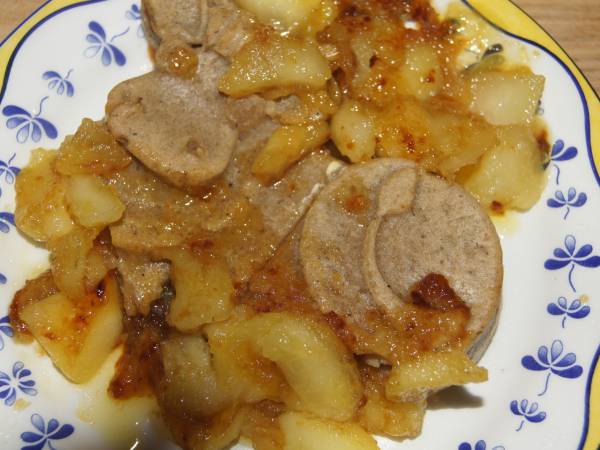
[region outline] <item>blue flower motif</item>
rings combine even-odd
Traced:
[[[15,226],[15,222],[14,215],[13,213],[5,212],[0,212],[0,232],[4,233],[8,233],[10,231],[10,227],[9,225]]]
[[[52,90],[56,88],[57,95],[61,95],[66,92],[66,97],[72,97],[75,91],[72,82],[68,80],[70,75],[73,71],[73,68],[67,72],[66,77],[62,77],[58,72],[52,71],[47,71],[41,76],[45,80],[49,80],[48,85],[48,89]]]
[[[104,28],[97,21],[92,21],[87,24],[90,31],[86,36],[86,41],[92,44],[85,50],[84,55],[89,58],[92,58],[99,54],[101,55],[101,61],[104,66],[108,66],[112,63],[113,59],[118,66],[124,66],[126,63],[126,58],[123,52],[112,43],[115,39],[125,34],[129,31],[129,27],[123,32],[114,36],[108,41]]]
[[[549,384],[550,376],[554,374],[564,378],[574,379],[580,377],[583,372],[583,368],[576,364],[576,355],[573,353],[568,353],[563,356],[564,347],[561,340],[554,340],[550,348],[541,345],[538,349],[537,358],[530,355],[524,356],[521,361],[522,364],[526,369],[534,371],[548,371],[545,382],[544,389],[538,396],[544,395],[547,391]]]
[[[49,98],[47,96],[41,99],[38,113],[33,115],[21,107],[14,105],[9,105],[3,108],[2,112],[5,117],[9,117],[6,123],[7,128],[11,129],[18,128],[16,138],[19,143],[25,143],[31,135],[33,142],[40,142],[44,132],[50,139],[55,139],[58,134],[56,127],[49,121],[41,117],[43,102]]]
[[[0,399],[4,399],[5,405],[12,406],[15,402],[17,398],[17,390],[31,396],[37,395],[37,389],[34,388],[35,384],[35,380],[29,379],[31,375],[31,371],[25,368],[23,362],[19,361],[14,363],[12,370],[12,375],[0,371]]]
[[[68,423],[61,426],[57,419],[51,418],[46,426],[43,418],[38,414],[33,414],[31,417],[31,422],[37,431],[38,432],[25,432],[20,435],[22,442],[33,444],[34,445],[25,445],[19,450],[42,450],[48,443],[48,448],[51,450],[56,450],[52,443],[53,440],[60,440],[69,437],[74,431],[74,427]]]
[[[575,319],[581,319],[587,317],[591,310],[589,306],[585,305],[578,299],[573,300],[569,305],[567,299],[561,296],[557,299],[556,303],[549,303],[547,307],[548,313],[555,316],[563,316],[561,324],[562,328],[565,328],[565,324],[567,317]]]
[[[564,141],[559,139],[555,143],[552,148],[548,165],[550,162],[554,163],[553,166],[557,171],[556,180],[556,184],[559,185],[560,171],[560,167],[555,163],[573,159],[577,156],[578,152],[577,148],[572,146],[565,149],[565,145]]]
[[[5,345],[4,342],[2,335],[3,334],[7,336],[12,338],[14,336],[14,332],[11,325],[10,326],[10,321],[8,316],[5,316],[0,319],[0,350],[3,350]]]
[[[468,442],[464,442],[459,445],[458,450],[486,450],[487,447],[485,441],[481,440],[479,440],[473,446],[469,443]],[[491,449],[492,450],[505,450],[504,446],[496,446]]]
[[[516,430],[517,432],[521,430],[526,420],[531,423],[537,423],[541,422],[545,420],[547,416],[546,412],[539,411],[539,406],[537,402],[532,402],[530,406],[527,400],[524,399],[519,402],[516,400],[511,401],[510,405],[510,409],[514,415],[521,416],[524,418]]]
[[[587,201],[587,195],[582,192],[577,195],[576,189],[572,187],[568,189],[566,198],[562,191],[558,190],[555,193],[554,199],[547,199],[547,205],[552,208],[559,208],[566,207],[566,212],[563,218],[566,219],[570,212],[570,207],[580,207],[584,205]]]
[[[14,152],[7,162],[0,160],[0,180],[4,174],[5,181],[9,184],[14,184],[16,177],[20,172],[20,168],[12,165],[12,161],[13,161],[16,155]]]
[[[142,23],[142,14],[140,8],[138,4],[131,4],[130,9],[126,11],[125,16],[128,20],[139,21],[140,23],[137,30],[137,36],[140,38],[144,38],[145,35]]]
[[[7,283],[7,279],[6,276],[1,273],[0,274],[0,285],[3,285]]]
[[[548,270],[558,270],[570,265],[568,277],[569,283],[573,291],[576,292],[572,277],[573,272],[576,265],[588,268],[596,268],[600,266],[600,256],[590,256],[593,251],[593,246],[586,244],[577,250],[576,238],[571,235],[567,235],[564,242],[565,249],[555,248],[553,254],[554,258],[547,259],[543,266]]]

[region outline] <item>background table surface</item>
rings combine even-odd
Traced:
[[[590,81],[596,92],[600,92],[600,0],[512,0],[529,14],[550,33],[576,62]],[[37,7],[44,2],[40,0],[0,0],[0,40]],[[487,0],[492,2],[497,0]]]

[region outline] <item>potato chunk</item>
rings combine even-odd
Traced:
[[[546,175],[543,165],[543,156],[531,131],[528,127],[520,126],[512,126],[499,129],[500,144],[483,156],[480,162],[476,167],[463,181],[464,187],[486,207],[496,210],[501,210],[509,208],[525,211],[532,207],[540,197],[545,185]]]
[[[306,154],[315,149],[326,142],[329,136],[329,125],[325,122],[317,122],[317,123],[305,125],[292,125],[282,126],[274,132],[265,146],[260,152],[256,158],[252,166],[252,173],[265,183],[271,183],[279,179],[284,175],[285,171]]]
[[[351,101],[346,101],[332,117],[331,128],[331,133],[332,139],[340,153],[349,158],[351,162],[355,163],[368,160],[372,158],[375,152],[376,138],[374,126],[373,122],[369,115],[365,113],[357,102]]]
[[[240,97],[256,93],[265,92],[275,88],[302,88],[323,89],[331,75],[328,63],[315,44],[305,42],[291,38],[285,38],[274,35],[268,35],[251,41],[247,44],[233,57],[230,68],[220,81],[219,88],[221,92],[233,97]]]
[[[487,370],[478,366],[470,360],[462,350],[454,350],[449,352],[429,353],[420,354],[414,361],[408,361],[393,367],[385,387],[385,394],[387,398],[401,402],[419,400],[427,390],[441,389],[454,385],[487,381]]]
[[[266,24],[271,25],[277,29],[283,31],[288,31],[303,32],[303,34],[313,34],[321,30],[333,20],[337,14],[337,10],[335,2],[331,0],[280,0],[276,1],[268,0],[236,0],[239,6],[255,15],[261,21]]]
[[[494,125],[527,124],[532,121],[537,109],[538,104],[543,92],[545,80],[543,76],[533,74],[528,68],[509,71],[476,71],[470,79],[472,100],[470,107],[471,111],[480,114],[490,123]]]
[[[400,71],[401,85],[406,94],[414,96],[419,99],[424,100],[438,93],[443,84],[443,74],[436,49],[431,44],[421,43],[411,45],[407,48],[405,61]]]
[[[202,336],[197,335],[191,336],[176,335],[161,343],[161,352],[165,375],[165,386],[164,397],[170,414],[175,414],[180,416],[205,417],[216,413],[224,409],[229,398],[221,388],[214,369],[212,366],[210,350],[207,343]]]
[[[317,419],[305,414],[294,412],[287,412],[279,417],[279,422],[285,438],[284,450],[313,450],[317,449],[338,450],[378,450],[376,440],[355,423],[342,423]]]
[[[67,137],[61,147],[56,163],[56,170],[63,175],[90,174],[109,176],[115,172],[123,169],[131,163],[132,158],[115,139],[104,124],[85,118],[82,122],[78,130],[73,136]]]
[[[94,229],[88,229],[77,226],[68,234],[52,240],[48,242],[48,248],[51,253],[50,257],[52,274],[57,285],[62,292],[71,299],[76,299],[86,295],[86,278],[89,269],[88,260],[88,255],[92,249],[94,240],[98,232]]]
[[[171,304],[167,319],[169,324],[183,332],[196,331],[204,324],[227,319],[233,307],[233,302],[231,297],[233,293],[233,285],[226,264],[215,258],[198,255],[189,250],[181,249],[170,249],[159,252],[163,256],[171,260],[171,277],[175,287],[176,295]]]
[[[73,301],[60,292],[40,301],[26,306],[21,313],[21,317],[35,338],[47,352],[55,365],[67,378],[76,383],[82,383],[92,378],[117,344],[122,331],[122,324],[120,292],[115,277],[111,275],[106,277],[103,294],[100,298],[94,293]]]
[[[257,332],[254,342],[260,352],[263,356],[276,363],[295,393],[299,397],[302,408],[321,417],[336,420],[348,420],[355,414],[362,395],[362,387],[353,357],[328,326],[305,317],[283,313],[268,313],[252,319],[250,324]]]
[[[120,219],[125,209],[114,188],[105,184],[100,177],[91,175],[75,175],[69,178],[66,194],[66,198],[69,210],[78,223],[86,227],[103,227],[115,222]]]
[[[19,229],[31,238],[40,241],[46,241],[52,238],[57,238],[70,232],[74,228],[74,223],[67,210],[65,200],[66,183],[64,178],[57,174],[52,168],[57,155],[56,151],[38,149],[32,151],[29,163],[19,174],[16,181],[16,201],[15,220]]]

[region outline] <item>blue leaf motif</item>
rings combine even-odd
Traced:
[[[47,442],[50,449],[55,450],[51,441],[64,439],[72,435],[75,430],[73,426],[69,424],[64,424],[61,426],[57,419],[52,418],[48,422],[47,427],[42,417],[38,414],[32,414],[31,421],[32,424],[38,432],[25,432],[20,435],[22,441],[26,443],[32,443],[34,444],[21,447],[21,450],[38,450],[44,448]]]
[[[585,305],[578,299],[573,300],[570,305],[565,297],[559,297],[555,303],[549,303],[547,306],[547,312],[552,315],[557,316],[563,316],[561,325],[564,329],[567,318],[580,319],[587,317],[591,310],[589,306]]]
[[[91,44],[84,52],[84,55],[89,58],[93,58],[100,53],[102,65],[106,67],[111,65],[114,60],[117,66],[122,66],[126,64],[126,55],[112,42],[117,38],[127,33],[129,31],[129,27],[123,32],[114,36],[108,42],[106,33],[101,25],[95,21],[90,21],[88,27],[91,32],[86,35],[86,41]]]
[[[579,208],[586,204],[587,200],[587,195],[582,192],[578,194],[575,188],[571,187],[568,191],[566,197],[562,191],[558,190],[555,193],[553,198],[547,200],[547,205],[552,208],[558,209],[559,208],[565,208],[566,211],[563,218],[566,220],[570,212],[572,207]]]
[[[7,283],[7,279],[6,276],[1,273],[0,274],[0,285],[3,285]]]
[[[14,336],[14,332],[11,325],[10,326],[10,321],[8,316],[3,316],[5,317],[0,318],[0,350],[3,350],[5,345],[3,336],[1,335],[3,334],[7,337],[13,338],[12,337]]]
[[[10,229],[9,225],[15,226],[15,223],[14,214],[7,212],[0,212],[0,232],[5,233],[9,233]]]
[[[566,161],[573,159],[577,156],[578,152],[577,148],[572,146],[565,148],[565,142],[559,139],[555,143],[552,148],[550,156],[550,162],[554,163],[553,166],[556,170],[557,173],[556,178],[556,184],[559,185],[560,175],[560,168],[557,162],[561,162]]]
[[[12,370],[12,375],[0,371],[0,399],[4,399],[4,405],[11,406],[16,402],[18,390],[27,395],[33,396],[37,395],[37,390],[32,386],[35,386],[35,381],[30,379],[31,371],[25,368],[23,362],[19,361],[14,363]]]
[[[72,97],[74,94],[74,87],[72,83],[69,78],[73,70],[74,69],[70,69],[64,77],[55,71],[47,71],[41,76],[45,80],[49,80],[48,87],[51,91],[56,88],[56,92],[58,95],[62,95],[66,92],[66,97]]]
[[[2,111],[4,116],[8,117],[6,124],[7,128],[12,129],[18,128],[16,138],[19,143],[25,143],[31,137],[34,142],[39,142],[43,135],[42,129],[49,138],[54,139],[58,136],[57,128],[49,121],[41,117],[43,104],[48,98],[47,96],[41,99],[39,106],[38,114],[32,115],[20,107],[13,105],[6,106]]]
[[[564,242],[564,250],[560,248],[555,248],[553,252],[554,257],[546,260],[543,266],[548,270],[558,270],[570,266],[568,277],[569,284],[574,292],[576,291],[572,276],[576,265],[588,268],[595,268],[600,267],[600,256],[590,256],[593,251],[593,247],[587,243],[578,250],[576,239],[573,235],[567,235]]]
[[[564,347],[561,340],[554,340],[549,348],[545,346],[539,346],[537,354],[537,359],[530,355],[524,356],[521,360],[522,366],[529,370],[536,371],[548,371],[545,382],[544,389],[537,396],[543,396],[547,391],[551,375],[554,374],[563,378],[572,379],[580,377],[583,372],[583,368],[576,364],[576,356],[573,352],[563,355]]]
[[[539,404],[536,402],[532,402],[530,406],[528,400],[524,399],[519,402],[516,400],[511,401],[510,406],[510,410],[514,415],[523,417],[524,420],[521,421],[520,424],[516,430],[517,432],[521,430],[526,420],[527,422],[534,423],[539,423],[546,419],[547,415],[546,412],[540,411]]]

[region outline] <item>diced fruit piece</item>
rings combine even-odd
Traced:
[[[125,209],[114,188],[105,184],[100,177],[92,175],[75,175],[69,178],[66,197],[69,210],[78,223],[86,227],[103,227],[120,219]]]
[[[423,353],[413,360],[404,362],[397,366],[393,367],[385,388],[385,394],[387,398],[397,401],[412,401],[420,398],[429,390],[436,390],[455,385],[487,381],[487,370],[478,366],[470,360],[462,350],[453,350],[448,352],[435,352]]]
[[[245,96],[250,94],[269,91],[274,88],[299,88],[306,87],[314,89],[323,89],[331,74],[327,60],[323,56],[316,45],[291,38],[285,38],[274,35],[265,35],[248,43],[233,57],[230,68],[220,81],[219,87],[222,92],[230,96],[237,97]]]
[[[524,68],[510,71],[475,71],[470,80],[472,98],[470,107],[471,111],[481,114],[489,123],[496,125],[524,124],[533,121],[543,91],[545,80],[543,76],[533,74],[529,69]]]
[[[332,117],[331,127],[331,133],[332,139],[341,154],[349,158],[354,163],[368,160],[372,158],[375,152],[376,139],[374,125],[370,116],[362,110],[361,106],[356,102],[350,101],[346,101]]]
[[[285,438],[284,450],[313,450],[317,449],[338,450],[378,450],[376,440],[358,425],[353,423],[342,423],[317,419],[305,414],[294,412],[287,412],[279,417],[279,422]]]
[[[55,281],[61,292],[72,299],[77,299],[86,295],[86,276],[88,272],[87,256],[93,247],[93,242],[98,232],[94,229],[88,229],[77,226],[70,233],[55,239],[48,241],[48,248],[51,252],[50,259],[52,273]]]
[[[122,322],[120,293],[115,277],[111,275],[106,277],[103,294],[99,298],[95,293],[76,300],[68,299],[64,294],[58,293],[24,308],[21,315],[29,330],[49,355],[55,365],[67,378],[76,383],[82,383],[92,378],[117,344],[122,331]]]
[[[15,218],[18,228],[34,240],[45,241],[65,235],[73,229],[74,224],[67,210],[64,197],[66,189],[65,179],[52,170],[57,155],[56,151],[38,149],[32,151],[29,163],[19,174],[16,181],[16,203]]]
[[[168,323],[183,332],[197,331],[204,324],[227,319],[233,307],[233,302],[231,297],[233,293],[233,285],[226,264],[218,259],[206,256],[200,256],[189,250],[181,249],[168,249],[160,252],[161,256],[171,260],[171,278],[175,287],[176,295],[171,303],[168,318]]]
[[[498,133],[501,143],[483,156],[479,164],[461,181],[465,188],[480,201],[483,206],[497,211],[507,209],[528,210],[538,201],[544,188],[546,179],[546,173],[543,166],[543,154],[538,147],[537,141],[528,127],[521,126],[501,127]]]
[[[127,167],[131,163],[132,158],[110,133],[105,124],[85,118],[76,133],[65,140],[61,147],[56,163],[56,170],[63,175],[92,174],[108,176]]]
[[[220,386],[215,372],[212,366],[210,350],[207,343],[202,336],[198,335],[189,336],[175,335],[161,343],[161,353],[165,376],[165,389],[163,394],[169,413],[185,417],[207,417],[224,409],[228,400],[227,396]]]
[[[325,122],[315,122],[317,123],[305,125],[291,125],[283,126],[276,130],[256,158],[252,167],[252,173],[265,183],[271,183],[281,178],[284,174],[286,170],[308,153],[326,142],[329,136],[329,125]]]
[[[337,420],[347,420],[354,415],[363,393],[356,364],[351,354],[327,325],[302,316],[285,313],[268,313],[257,316],[248,322],[249,328],[257,330],[250,336],[260,355],[276,363],[294,392],[299,398],[302,408],[321,417]]]
[[[265,0],[236,0],[239,6],[255,15],[263,23],[274,26],[277,29],[283,31],[290,31],[303,32],[303,34],[313,34],[322,29],[335,19],[337,12],[336,3],[331,0],[281,0],[277,1]]]

